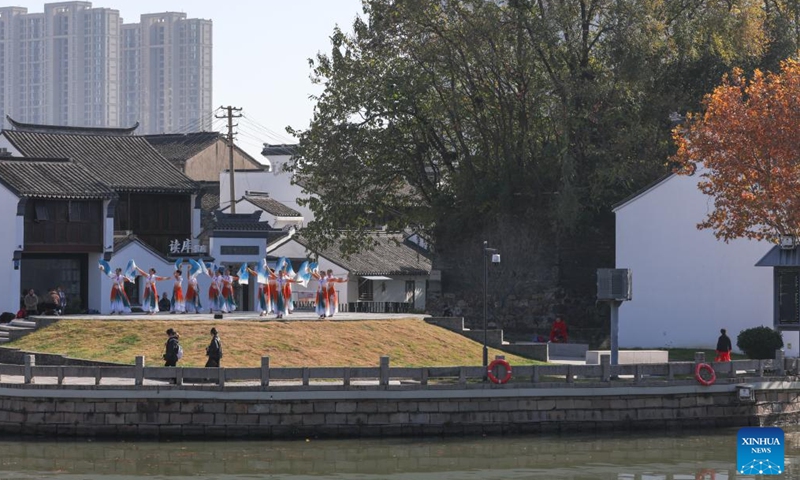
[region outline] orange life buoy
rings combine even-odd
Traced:
[[[697,381],[701,384],[705,386],[709,386],[713,384],[716,379],[716,375],[714,370],[709,364],[705,363],[700,363],[696,365],[695,373],[695,377]],[[706,370],[710,373],[710,377],[706,380],[701,374],[702,370]]]
[[[512,376],[512,370],[510,364],[506,360],[502,359],[496,359],[490,363],[487,368],[487,376],[493,383],[498,384],[504,384],[508,382]],[[496,366],[503,366],[505,370],[505,377],[499,378],[494,375],[493,371]]]

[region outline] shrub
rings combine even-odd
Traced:
[[[781,332],[776,331],[768,327],[761,326],[744,330],[740,332],[737,338],[737,345],[739,349],[743,351],[746,356],[751,359],[774,359],[776,350],[782,348],[784,345]]]

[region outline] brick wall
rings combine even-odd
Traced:
[[[195,437],[228,437],[290,438],[376,436],[505,434],[520,433],[745,426],[798,424],[800,408],[800,389],[760,390],[755,403],[741,404],[734,391],[664,394],[663,390],[649,394],[553,395],[558,390],[548,390],[548,396],[535,396],[535,389],[473,394],[455,389],[437,393],[438,398],[424,398],[424,392],[330,392],[320,391],[297,393],[202,391],[143,389],[137,391],[138,398],[112,398],[126,396],[126,391],[76,387],[72,389],[40,389],[43,397],[21,388],[5,388],[6,394],[0,394],[0,431],[7,433],[70,436]]]

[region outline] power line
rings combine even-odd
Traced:
[[[251,122],[255,126],[261,129],[266,133],[275,138],[282,140],[283,143],[291,143],[294,141],[287,137],[272,130],[256,120],[250,117],[243,113],[241,117]]]

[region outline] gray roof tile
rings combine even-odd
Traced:
[[[116,191],[164,193],[189,193],[198,190],[198,185],[173,166],[152,147],[143,137],[107,135],[85,135],[42,133],[6,130],[2,133],[24,157],[53,158],[68,158],[90,171],[93,177]]]
[[[8,187],[20,197],[82,199],[112,198],[116,196],[115,192],[92,176],[90,172],[77,163],[63,159],[6,159],[0,160],[0,182]]]
[[[374,275],[429,275],[431,270],[431,261],[427,252],[407,242],[402,234],[377,233],[372,235],[375,244],[372,250],[365,251],[346,257],[340,253],[338,242],[326,250],[317,252],[319,256],[323,257],[345,268],[353,275],[361,276]],[[303,246],[307,246],[307,241],[300,235],[295,235],[294,239]]]
[[[266,212],[279,217],[302,217],[301,213],[266,195],[246,195],[245,199],[257,207]]]

